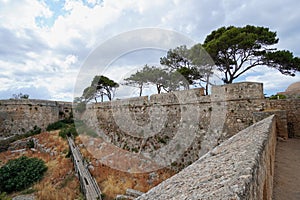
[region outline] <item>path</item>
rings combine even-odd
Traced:
[[[300,138],[290,138],[286,141],[278,141],[276,149],[275,168],[274,180],[273,199],[276,200],[300,200]]]
[[[91,175],[89,171],[85,165],[81,154],[78,148],[70,137],[68,137],[68,142],[72,153],[75,170],[78,174],[81,186],[82,192],[84,193],[85,197],[86,200],[97,200],[95,199],[101,200],[101,192],[95,180]]]

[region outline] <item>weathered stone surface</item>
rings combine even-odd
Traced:
[[[17,196],[11,199],[14,200],[35,200],[35,199],[34,195],[21,195]]]
[[[36,100],[29,99],[25,100],[0,100],[0,139],[3,138],[18,134],[23,134],[32,129],[36,126],[42,128],[43,131],[49,124],[64,118],[69,117],[72,111],[72,107],[71,103],[66,102],[62,102],[41,100]]]
[[[254,122],[257,122],[262,120],[267,117],[271,115],[275,115],[277,119],[276,122],[277,132],[277,136],[283,138],[283,139],[287,139],[288,137],[287,116],[287,112],[284,110],[265,110],[267,111],[258,112],[254,112],[253,114]]]
[[[126,191],[126,195],[133,197],[138,197],[144,194],[145,193],[135,190],[131,189],[127,189]]]
[[[242,131],[207,153],[197,161],[169,179],[163,182],[138,198],[138,200],[167,199],[184,199],[188,200],[199,199],[271,199],[272,193],[274,163],[276,140],[276,127],[274,115],[253,125]]]
[[[202,96],[202,93],[196,89],[171,93],[147,96],[88,105],[87,110],[81,118],[91,127],[106,141],[118,147],[130,152],[134,152],[145,155],[154,155],[150,159],[156,156],[156,161],[163,164],[167,155],[174,155],[171,160],[172,166],[175,170],[181,169],[190,164],[211,149],[219,144],[223,141],[249,126],[255,122],[254,113],[265,112],[266,114],[259,119],[262,119],[271,114],[270,110],[275,110],[281,120],[278,120],[279,137],[286,137],[287,133],[292,136],[300,136],[300,116],[300,99],[286,100],[270,100],[264,98],[262,83],[256,83],[245,82],[239,83],[212,87],[212,94],[207,96]],[[177,137],[185,144],[177,156],[175,149],[167,149],[166,146],[170,146]]]
[[[115,199],[116,200],[132,200],[136,198],[126,195],[117,195]]]

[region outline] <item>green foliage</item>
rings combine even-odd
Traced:
[[[252,26],[248,25],[244,27],[236,27],[232,26],[226,27],[222,27],[214,31],[206,37],[203,46],[212,58],[220,71],[224,73],[224,77],[223,80],[225,84],[231,83],[242,74],[256,66],[264,66],[266,65],[277,69],[284,74],[293,76],[295,71],[299,71],[300,62],[298,58],[293,57],[292,53],[288,51],[279,51],[271,45],[277,44],[279,40],[276,36],[276,32],[269,31],[269,28]]]
[[[32,130],[29,131],[24,134],[18,135],[16,135],[5,140],[1,140],[0,143],[0,152],[6,151],[9,147],[10,144],[18,140],[19,140],[30,137],[31,136],[36,135],[40,133],[41,133],[41,128],[35,125]]]
[[[34,142],[31,138],[27,143],[27,148],[34,148]]]
[[[29,99],[29,95],[28,94],[24,94],[21,93],[17,94],[13,94],[13,98],[16,99]]]
[[[148,82],[145,71],[146,68],[143,68],[142,70],[135,72],[137,73],[131,74],[131,76],[129,77],[124,79],[125,82],[123,84],[128,86],[137,87],[139,88],[139,96],[143,95],[142,94],[143,87],[148,84]]]
[[[184,86],[185,89],[189,89],[189,85],[194,84],[199,84],[201,87],[201,83],[205,83],[206,85],[205,89],[208,90],[209,78],[212,74],[212,70],[214,63],[208,54],[200,44],[198,44],[189,49],[185,46],[180,46],[174,49],[170,49],[167,53],[167,56],[160,58],[160,64],[165,65],[170,72],[176,72],[182,75],[185,81],[184,82],[182,78],[178,81],[181,82],[181,86]]]
[[[8,193],[16,191],[20,191],[27,188],[37,181],[41,179],[46,171],[48,169],[47,168],[43,160],[36,158],[29,158],[25,156],[20,157],[20,158],[8,161],[4,166],[0,168],[0,190]]]
[[[282,99],[286,99],[287,97],[285,95],[281,94],[275,94],[277,95],[273,95],[268,98],[271,100]]]
[[[46,131],[58,130],[66,127],[67,125],[66,123],[60,120],[60,121],[55,122],[48,125],[46,129]]]
[[[82,97],[86,103],[92,100],[93,98],[97,103],[97,98],[101,97],[101,101],[103,101],[103,97],[105,96],[110,100],[112,100],[114,93],[117,87],[119,87],[119,84],[105,76],[100,75],[96,75],[92,81],[90,86],[84,89]]]
[[[41,133],[41,128],[35,125],[32,130],[28,131],[26,134],[29,136],[36,135]]]
[[[59,135],[60,136],[65,139],[68,137],[73,136],[73,137],[77,137],[78,135],[78,133],[77,132],[74,124],[71,124],[73,125],[64,128],[60,130]]]
[[[72,117],[70,117],[70,118],[57,121],[57,122],[52,123],[47,126],[46,131],[58,130],[64,128],[65,128],[69,125],[74,123],[74,121]]]
[[[176,71],[169,71],[158,67],[145,65],[142,70],[138,71],[134,74],[132,74],[129,78],[125,79],[125,84],[133,86],[136,85],[140,88],[140,95],[142,94],[142,90],[144,85],[148,85],[150,84],[155,85],[157,90],[158,94],[162,92],[163,89],[167,92],[177,90],[181,87],[179,86],[184,86],[188,85],[185,78],[178,72]]]
[[[7,196],[6,192],[2,192],[1,194],[0,192],[0,200],[11,200],[11,198],[7,197]]]
[[[84,102],[80,102],[76,104],[75,111],[80,112],[78,113],[83,113],[86,109],[86,103]]]

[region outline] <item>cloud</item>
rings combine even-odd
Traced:
[[[278,70],[269,68],[267,67],[263,67],[259,68],[256,68],[251,72],[246,75],[243,76],[242,80],[256,82],[260,82],[264,84],[264,93],[270,96],[270,95],[285,91],[287,87],[291,84],[295,82],[300,81],[300,73],[299,73],[294,77],[282,75]]]
[[[63,1],[35,0],[6,1],[0,0],[0,68],[1,72],[0,79],[0,96],[8,99],[16,89],[26,91],[31,87],[35,93],[44,90],[49,95],[41,95],[47,98],[62,100],[73,100],[73,90],[80,67],[83,67],[88,56],[106,41],[118,34],[140,28],[157,27],[176,31],[199,42],[203,42],[206,35],[216,28],[229,25],[242,26],[248,24],[270,27],[271,31],[277,31],[280,41],[277,47],[281,49],[290,49],[296,56],[300,56],[300,35],[299,12],[300,2],[293,0],[282,1],[278,0],[272,1],[251,0],[253,1],[197,0],[184,1],[174,0],[125,0],[67,0]],[[288,79],[284,76],[267,69],[255,74],[250,74],[247,80],[265,81],[266,88],[275,89],[271,82],[266,82],[264,78],[271,77],[279,80],[275,83],[285,88],[292,81],[298,78]],[[114,75],[118,73],[126,74],[127,66],[145,62],[149,62],[149,54],[142,54],[138,57],[120,57],[117,64],[123,66],[122,71],[115,71]],[[169,43],[158,36],[145,34],[144,39],[157,37],[157,43]],[[104,52],[102,56],[108,56],[123,46],[113,45],[110,52]],[[129,44],[122,44],[132,46],[139,44],[139,40],[133,41]]]

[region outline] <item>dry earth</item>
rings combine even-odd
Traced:
[[[275,170],[274,183],[273,200],[300,200],[300,138],[290,138],[285,141],[278,141],[276,149]]]

